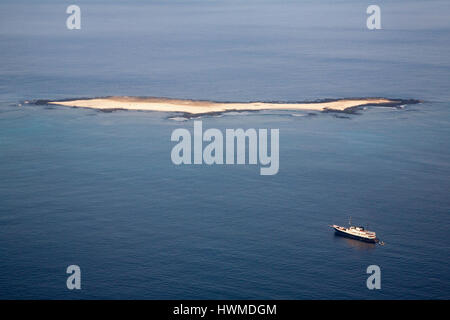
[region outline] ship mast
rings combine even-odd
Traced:
[[[351,226],[351,222],[352,218],[350,215],[349,220],[349,226]]]

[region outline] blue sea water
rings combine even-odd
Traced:
[[[366,8],[370,3],[358,1],[292,1],[170,0],[145,2],[77,1],[82,11],[82,30],[68,30],[65,25],[67,3],[59,1],[1,1],[0,5],[0,299],[78,299],[103,298],[184,299],[450,299],[449,235],[450,189],[450,3],[446,1],[379,1],[383,30],[370,31],[366,27]],[[294,101],[349,97],[416,98],[424,102],[399,109],[369,107],[357,114],[340,117],[330,114],[307,115],[303,112],[255,112],[202,118],[204,128],[280,128],[280,170],[276,176],[260,176],[258,166],[175,166],[170,160],[172,130],[179,127],[193,129],[193,120],[181,122],[170,120],[168,113],[122,111],[106,113],[93,110],[26,104],[26,100],[105,96],[110,95],[148,96],[239,101],[261,100]],[[328,224],[346,224],[350,215],[355,224],[369,225],[386,244],[375,246],[334,236]],[[66,268],[73,263],[82,269],[82,291],[66,289]],[[381,290],[366,289],[366,267],[374,264],[381,267]]]

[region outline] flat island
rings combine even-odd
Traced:
[[[219,113],[230,111],[246,111],[269,110],[300,110],[323,111],[335,111],[340,112],[351,111],[358,107],[368,105],[389,106],[393,107],[408,103],[416,103],[419,101],[397,99],[377,98],[361,98],[349,99],[327,100],[312,102],[303,102],[299,103],[291,102],[219,102],[199,100],[177,99],[168,98],[112,96],[112,97],[93,98],[57,101],[46,101],[47,104],[75,107],[96,109],[103,110],[139,110],[148,111],[177,112],[194,115],[202,114]]]

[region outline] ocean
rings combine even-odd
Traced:
[[[81,9],[81,30],[66,29],[66,4],[59,1],[3,1],[0,6],[0,299],[450,299],[450,237],[450,26],[448,1],[380,1],[382,30],[367,30],[367,3],[355,0],[336,1],[222,0],[163,0],[143,2],[76,1]],[[307,101],[353,97],[377,97],[419,99],[422,103],[396,108],[366,107],[353,114],[288,111],[243,112],[200,117],[204,128],[277,128],[280,132],[280,167],[277,175],[261,177],[258,165],[174,165],[171,160],[171,132],[177,128],[193,129],[193,119],[175,122],[168,113],[127,111],[102,112],[94,110],[27,103],[39,99],[61,99],[112,95],[165,97],[222,101]],[[353,223],[374,230],[385,245],[373,245],[335,236],[329,224],[346,225],[350,216]],[[66,267],[77,264],[81,269],[81,290],[66,289]],[[369,290],[366,285],[368,265],[378,265],[381,270],[381,290]]]

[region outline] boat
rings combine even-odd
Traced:
[[[342,226],[336,225],[330,225],[335,231],[336,235],[342,236],[362,241],[372,243],[378,243],[380,242],[378,238],[376,237],[376,233],[372,231],[366,230],[364,227],[360,226],[352,226],[351,223],[351,217],[350,219],[348,228]]]

